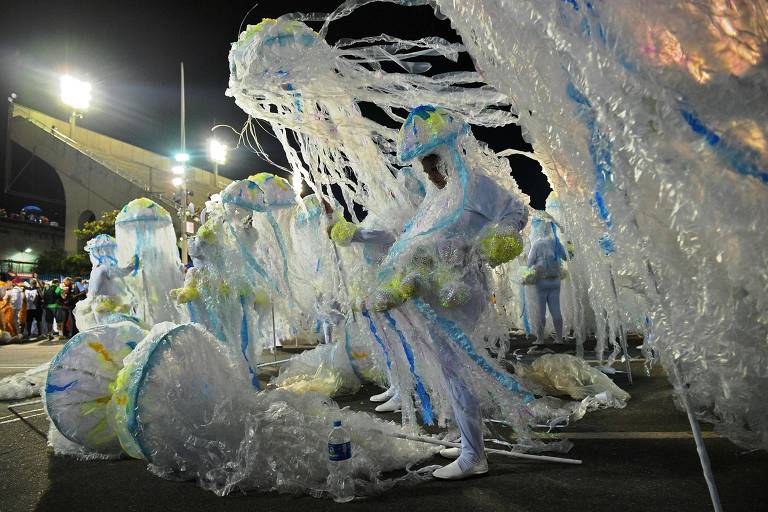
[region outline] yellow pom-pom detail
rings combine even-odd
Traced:
[[[344,219],[340,219],[331,229],[331,239],[335,242],[341,245],[347,245],[350,243],[352,238],[358,229],[357,225]]]
[[[501,234],[494,232],[494,233],[482,239],[480,243],[481,252],[488,262],[491,267],[494,267],[512,260],[521,254],[523,250],[523,242],[519,234],[515,232],[506,234]]]

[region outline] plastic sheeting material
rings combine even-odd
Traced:
[[[522,379],[532,384],[531,388],[540,390],[546,395],[567,395],[574,399],[581,400],[587,397],[594,397],[601,394],[606,394],[610,401],[615,402],[615,407],[623,407],[631,396],[620,388],[608,377],[599,370],[592,367],[582,359],[566,354],[547,354],[538,358],[529,366],[519,363],[515,365],[516,374]]]
[[[396,440],[387,435],[401,430],[396,425],[376,420],[367,414],[340,410],[332,401],[316,393],[299,394],[278,390],[255,393],[247,383],[247,371],[230,350],[196,324],[175,325],[164,324],[155,329],[125,361],[125,367],[118,378],[112,403],[116,422],[122,424],[121,442],[129,455],[147,460],[153,472],[167,478],[196,480],[203,487],[223,496],[235,489],[277,490],[284,492],[323,491],[328,474],[326,444],[333,419],[341,419],[352,434],[354,476],[359,479],[362,494],[373,492],[383,484],[378,481],[380,472],[405,466],[430,455],[434,451],[424,445]]]
[[[27,398],[40,395],[43,390],[50,362],[46,362],[36,367],[17,374],[0,379],[0,400],[13,400]]]
[[[128,320],[117,323],[95,327],[76,335],[68,341],[50,363],[45,386],[44,402],[46,411],[57,431],[72,442],[81,446],[88,452],[110,455],[119,455],[122,451],[115,433],[108,423],[107,408],[112,394],[111,385],[123,367],[123,360],[143,338],[147,332]]]

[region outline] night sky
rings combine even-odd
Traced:
[[[195,167],[211,168],[206,159],[206,142],[215,124],[227,124],[239,129],[248,117],[224,94],[228,80],[227,54],[244,16],[255,4],[251,1],[203,2],[18,1],[4,0],[0,23],[0,87],[5,95],[16,92],[18,102],[62,119],[68,118],[68,109],[58,100],[59,77],[66,73],[93,83],[93,103],[79,125],[159,153],[171,155],[179,148],[179,62],[184,61],[187,93],[187,147]],[[405,39],[436,35],[452,41],[460,41],[447,20],[438,20],[429,7],[409,8],[383,3],[363,7],[352,15],[331,24],[328,39],[331,44],[341,38],[370,36],[385,33]],[[275,18],[289,12],[331,12],[341,0],[287,1],[262,1],[248,16],[245,23],[255,24],[265,17]],[[61,186],[50,167],[35,159],[12,188],[64,199]],[[514,175],[523,191],[530,195],[532,206],[542,208],[549,188],[537,164],[521,156],[512,160]],[[230,152],[229,162],[220,173],[236,180],[255,172],[272,170],[271,166],[243,147]],[[531,149],[521,139],[518,127],[474,130],[476,136],[498,150],[508,147]],[[285,162],[282,149],[266,132],[260,140],[274,161]],[[29,161],[30,155],[14,145],[13,172],[17,172]],[[434,68],[433,72],[473,69],[471,60],[465,53],[455,66]],[[31,201],[0,194],[0,206],[17,209]],[[37,201],[55,218],[63,219],[63,206]],[[230,130],[220,129],[215,134],[232,147],[236,142]],[[6,128],[3,122],[0,134],[4,140]],[[5,144],[0,144],[0,152],[5,152]]]

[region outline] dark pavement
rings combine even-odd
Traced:
[[[576,445],[567,456],[584,460],[581,466],[520,462],[500,456],[490,456],[491,469],[489,475],[460,482],[430,481],[410,487],[395,487],[383,495],[341,505],[326,499],[252,492],[220,498],[189,483],[165,481],[146,471],[144,462],[133,460],[106,461],[81,461],[53,456],[43,436],[48,424],[45,415],[5,424],[0,419],[0,512],[37,510],[42,511],[213,511],[297,511],[301,510],[432,511],[494,510],[513,511],[628,511],[679,512],[712,510],[685,415],[675,409],[667,380],[657,366],[652,376],[645,376],[641,362],[632,365],[636,384],[627,387],[625,376],[618,375],[615,381],[633,395],[626,409],[596,411],[564,430]],[[719,437],[705,426],[706,441],[725,512],[766,510],[768,501],[768,453],[748,452]],[[376,390],[367,389],[355,396],[337,400],[358,410],[372,410],[366,398]],[[5,402],[0,405],[0,418],[10,416]],[[442,464],[445,460],[437,458],[429,463]],[[20,409],[31,410],[41,406],[31,405]],[[495,437],[506,433],[494,430]]]

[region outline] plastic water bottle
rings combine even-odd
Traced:
[[[343,428],[341,420],[333,420],[333,428],[329,435],[328,442],[329,465],[328,488],[335,502],[342,503],[348,502],[354,499],[354,481],[351,474],[351,443],[350,436],[347,430]]]

